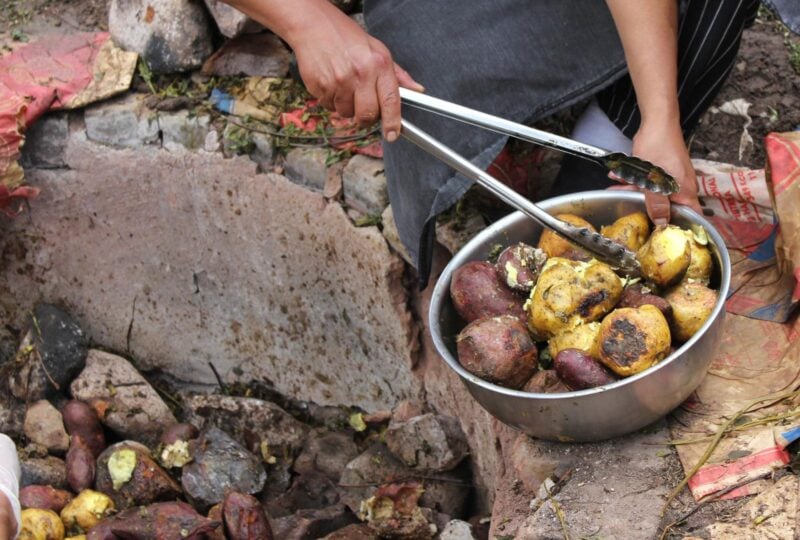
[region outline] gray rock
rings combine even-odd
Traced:
[[[89,140],[102,144],[117,147],[137,148],[147,145],[155,145],[160,143],[157,114],[145,107],[143,97],[134,93],[113,101],[105,102],[91,107],[83,114],[86,128],[86,136]]]
[[[204,148],[209,131],[210,117],[206,115],[196,115],[189,111],[181,111],[169,114],[161,113],[158,118],[158,123],[162,136],[162,147],[171,152],[179,152],[183,150],[192,150]]]
[[[291,58],[291,54],[279,37],[271,32],[240,36],[227,42],[206,61],[203,67],[203,73],[218,76],[249,76],[272,77],[284,77],[288,74]]]
[[[408,468],[389,451],[383,443],[376,443],[348,464],[342,474],[339,483],[342,501],[355,512],[359,511],[361,501],[366,500],[373,495],[378,485],[389,483],[418,480],[423,483],[424,492],[418,505],[455,517],[462,515],[469,491],[467,487],[469,483],[460,469],[439,473],[434,477],[423,475],[419,471]]]
[[[219,0],[205,0],[206,5],[219,30],[225,37],[232,38],[241,34],[255,32],[261,30],[263,27],[243,13]]]
[[[384,171],[384,165],[382,160],[362,155],[354,155],[344,168],[343,175],[344,201],[349,206],[367,214],[381,214],[389,203],[386,177]]]
[[[359,454],[357,446],[351,437],[343,433],[331,432],[322,432],[309,437],[301,453],[295,461],[293,468],[299,474],[309,473],[313,471],[318,471],[334,482],[338,481],[345,466]]]
[[[109,12],[109,30],[114,41],[123,48],[140,54],[154,73],[168,73],[186,71],[200,67],[213,50],[210,20],[202,5],[193,0],[112,0]]]
[[[65,167],[66,163],[65,155],[69,131],[69,121],[67,113],[52,113],[39,119],[25,132],[25,140],[21,154],[21,165],[25,168],[32,167],[48,169]]]
[[[167,427],[176,422],[175,417],[154,389],[127,360],[121,357],[98,350],[91,350],[88,355],[85,368],[70,386],[73,398],[92,404],[98,412],[106,411],[99,419],[121,437],[153,445],[157,442],[160,433]]]
[[[284,540],[307,540],[321,537],[357,522],[356,517],[342,504],[336,504],[326,508],[320,509],[301,510],[291,515],[275,519],[272,522],[274,537]]]
[[[209,506],[221,502],[228,491],[236,491],[248,494],[255,494],[263,489],[266,479],[266,473],[259,459],[222,431],[214,427],[204,430],[194,447],[194,461],[183,468],[181,482],[186,495],[198,505]]]
[[[203,151],[211,153],[219,151],[221,147],[219,134],[217,130],[212,127],[206,135],[203,146]]]
[[[454,469],[466,456],[469,451],[467,440],[456,418],[428,413],[411,419],[405,422],[391,424],[385,434],[385,442],[390,451],[408,466],[417,469],[430,472],[437,472]]]
[[[439,539],[442,540],[475,540],[471,525],[467,522],[459,520],[450,520],[440,534]]]
[[[21,401],[9,396],[8,398],[0,401],[0,432],[12,437],[18,436],[24,434],[24,420],[26,412],[25,402]]]
[[[295,478],[290,489],[280,497],[267,502],[266,509],[269,515],[274,518],[290,515],[299,510],[320,509],[328,507],[339,502],[340,497],[336,485],[319,472],[311,471]]]
[[[400,239],[396,223],[393,216],[393,211],[391,205],[388,205],[381,215],[382,229],[382,233],[384,237],[393,250],[399,254],[408,264],[413,264],[413,261],[405,246]]]
[[[30,485],[48,485],[58,489],[67,489],[67,480],[66,465],[64,460],[51,456],[43,458],[36,458],[22,459],[20,463],[21,471],[20,487],[24,487]]]
[[[258,455],[262,454],[262,443],[266,443],[270,454],[276,456],[293,455],[301,449],[308,433],[308,427],[296,420],[279,406],[267,401],[250,398],[212,394],[191,396],[184,400],[188,422],[201,427],[215,426],[223,430],[252,452]]]
[[[285,173],[288,178],[294,182],[321,192],[324,190],[327,176],[327,170],[326,161],[328,157],[328,151],[322,148],[295,148],[288,152],[285,163]]]
[[[29,330],[23,339],[17,354],[15,370],[10,377],[10,389],[17,398],[30,402],[58,395],[84,367],[87,353],[87,339],[82,329],[71,316],[59,308],[48,304],[40,304],[35,307],[34,312],[28,323]]]
[[[250,154],[250,158],[262,167],[262,169],[266,169],[273,164],[274,154],[274,143],[273,138],[269,135],[264,133],[252,132],[251,135],[255,148]]]
[[[25,416],[24,427],[25,435],[29,440],[46,448],[51,452],[58,453],[66,452],[69,446],[69,437],[66,431],[61,413],[49,402],[45,400],[41,400],[32,404],[28,409]]]

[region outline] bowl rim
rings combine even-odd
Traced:
[[[505,230],[510,223],[526,217],[518,210],[492,224],[479,233],[457,252],[443,270],[435,284],[428,313],[428,319],[431,336],[438,354],[462,379],[489,391],[517,398],[553,400],[573,399],[596,395],[633,384],[667,367],[679,358],[702,337],[725,309],[731,278],[731,264],[727,248],[721,235],[711,223],[689,207],[672,203],[671,208],[672,218],[680,217],[703,226],[718,252],[721,260],[719,295],[711,314],[695,334],[661,362],[635,375],[621,379],[610,384],[583,390],[558,393],[534,393],[500,386],[480,378],[466,370],[450,352],[442,337],[439,315],[446,300],[449,296],[449,279],[446,287],[442,276],[447,275],[451,277],[456,268],[471,260],[465,255],[469,247]],[[540,201],[540,205],[555,206],[575,202],[578,198],[614,202],[624,201],[644,204],[644,193],[616,190],[600,190],[567,194]]]

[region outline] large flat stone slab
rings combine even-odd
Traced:
[[[256,174],[256,164],[246,158],[223,159],[220,154],[173,152],[153,149],[116,149],[93,144],[80,132],[72,134],[65,154],[69,170],[27,170],[29,182],[43,190],[29,212],[12,222],[0,241],[5,260],[0,270],[0,307],[20,319],[38,298],[63,303],[98,344],[134,358],[143,369],[160,368],[185,381],[214,383],[211,362],[226,380],[270,380],[285,394],[323,404],[357,405],[372,410],[391,408],[399,399],[420,397],[421,383],[412,374],[417,345],[416,326],[408,309],[408,293],[402,282],[403,264],[375,227],[354,228],[340,205],[274,174]]]

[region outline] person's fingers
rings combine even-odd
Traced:
[[[611,190],[624,191],[636,191],[636,192],[640,191],[638,187],[633,185],[623,184],[621,185],[613,185],[605,189]]]
[[[376,83],[377,95],[379,101],[382,124],[383,135],[388,142],[394,142],[398,138],[401,127],[401,106],[398,88],[398,82],[392,71],[386,71],[380,75]]]
[[[355,115],[355,119],[358,125],[363,128],[367,127],[375,123],[379,117],[380,113],[380,108],[375,83],[371,84],[364,84],[357,87],[354,95]]]
[[[355,96],[354,98],[353,90],[349,87],[342,87],[337,90],[334,97],[326,100],[320,98],[320,103],[325,107],[336,112],[341,116],[345,118],[352,118],[356,113]]]
[[[424,92],[425,90],[424,86],[414,80],[408,72],[395,63],[393,64],[394,70],[394,74],[399,85],[406,88],[420,92]]]
[[[660,225],[669,223],[670,217],[670,206],[669,197],[647,191],[645,191],[645,202],[648,215],[655,225]]]
[[[689,195],[681,195],[679,192],[678,194],[671,196],[670,200],[675,203],[687,206],[691,208],[702,215],[703,214],[703,210],[701,206],[697,197]]]

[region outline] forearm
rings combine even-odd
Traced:
[[[606,0],[621,39],[640,111],[643,125],[651,123],[679,125],[680,115],[677,92],[677,47],[678,17],[676,0]]]

